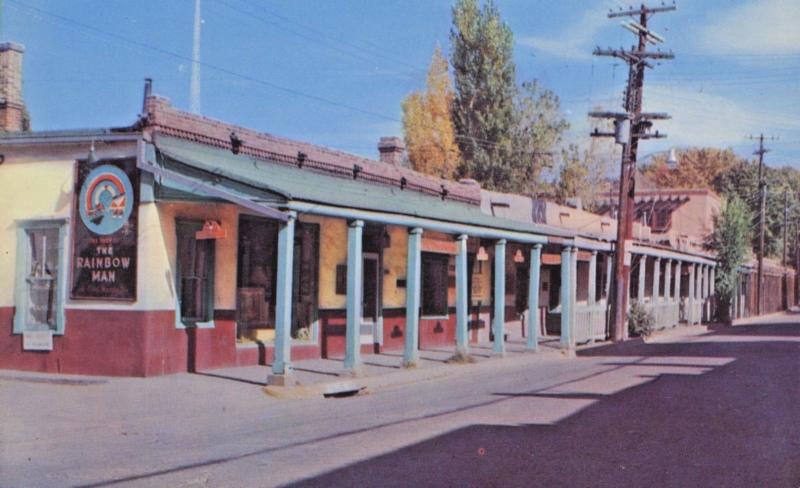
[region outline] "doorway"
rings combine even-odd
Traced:
[[[360,329],[360,344],[379,344],[380,300],[380,258],[378,253],[363,253],[363,268],[362,321]]]

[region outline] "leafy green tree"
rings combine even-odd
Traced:
[[[511,168],[511,179],[508,189],[518,193],[537,193],[543,189],[541,182],[542,172],[553,168],[553,157],[551,149],[561,142],[563,132],[569,128],[569,124],[565,119],[560,109],[560,103],[556,94],[550,90],[543,88],[537,80],[524,82],[515,95],[514,113],[515,119],[512,134],[513,148]]]
[[[503,22],[496,6],[491,0],[480,7],[477,0],[457,0],[452,12],[452,23],[450,38],[452,47],[451,60],[456,91],[453,106],[453,121],[461,154],[461,162],[457,171],[459,175],[474,178],[490,189],[511,190],[513,186],[514,167],[512,130],[514,124],[515,68],[512,58],[513,35],[507,24]]]
[[[513,35],[493,1],[489,0],[481,8],[477,0],[457,0],[453,10],[453,21],[450,33],[452,47],[451,60],[454,75],[455,95],[453,103],[453,122],[462,159],[457,170],[458,176],[475,178],[486,188],[529,194],[540,191],[541,172],[552,167],[553,161],[551,150],[561,141],[562,134],[569,126],[560,110],[559,98],[551,91],[543,88],[535,81],[527,81],[517,88],[513,58]]]
[[[430,64],[425,91],[411,93],[403,102],[403,125],[405,140],[409,161],[414,169],[421,172],[450,179],[454,176],[459,157],[451,115],[453,96],[452,82],[449,76],[447,60],[442,56],[440,48],[437,46]]]
[[[561,203],[570,198],[584,198],[590,185],[589,179],[590,173],[589,157],[587,151],[581,151],[579,147],[575,144],[571,144],[566,148],[562,150],[562,164],[558,179],[556,183],[556,197]]]
[[[715,288],[720,301],[720,313],[723,321],[730,324],[730,306],[735,290],[737,275],[740,267],[745,261],[750,248],[752,215],[746,203],[733,193],[726,201],[720,213],[714,217],[714,228],[710,244],[717,254],[718,264],[716,272],[716,281]]]
[[[789,212],[788,219],[789,223],[796,222],[800,216],[800,207],[797,200],[798,191],[800,191],[800,174],[795,169],[788,167],[778,169],[764,166],[764,181],[767,188],[765,210],[766,217],[765,232],[765,255],[771,257],[781,257],[783,245],[783,225],[784,191],[787,195]],[[758,229],[759,208],[758,163],[742,160],[715,176],[712,187],[721,195],[727,198],[735,196],[746,203],[753,217],[752,228]],[[751,246],[757,250],[759,238],[758,232],[753,232]],[[797,252],[794,239],[789,239],[789,254]],[[789,229],[788,235],[793,236],[793,229]]]

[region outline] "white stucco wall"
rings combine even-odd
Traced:
[[[5,160],[0,167],[0,306],[15,306],[15,287],[22,285],[16,282],[16,264],[18,256],[17,239],[21,221],[28,221],[62,219],[66,221],[64,237],[61,243],[63,260],[62,265],[66,267],[63,301],[65,308],[90,308],[97,306],[126,309],[143,308],[141,303],[76,301],[68,299],[72,247],[71,240],[76,159],[86,158],[89,144],[54,145],[41,146],[7,146],[2,149]],[[135,157],[136,151],[135,141],[110,144],[97,143],[96,152],[99,158]]]

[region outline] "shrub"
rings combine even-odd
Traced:
[[[647,309],[644,304],[634,299],[631,304],[630,309],[627,316],[629,336],[633,337],[640,336],[647,336],[653,331],[655,323],[655,319],[652,312]]]

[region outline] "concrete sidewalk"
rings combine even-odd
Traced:
[[[574,357],[576,352],[609,345],[608,341],[578,345],[574,351],[566,351],[560,347],[559,336],[548,336],[540,338],[539,351],[533,352],[526,349],[524,339],[506,341],[506,352],[504,356],[496,356],[493,352],[491,343],[470,345],[470,362],[458,362],[450,361],[455,350],[446,348],[420,350],[419,366],[415,368],[402,368],[402,351],[362,355],[362,375],[354,377],[344,371],[342,359],[311,359],[292,362],[295,386],[273,386],[266,383],[271,371],[271,365],[247,366],[217,369],[185,374],[231,381],[236,383],[260,386],[267,395],[281,399],[293,399],[345,394],[354,394],[393,388],[424,381],[473,374],[479,371],[513,368],[523,365]],[[0,370],[0,380],[5,380],[82,386],[128,380],[142,379],[38,373],[4,370]],[[649,337],[637,341],[656,342],[680,336],[704,334],[709,328],[705,326],[682,326],[656,331]]]
[[[235,383],[259,386],[270,396],[283,399],[296,398],[321,397],[326,394],[336,394],[346,390],[359,391],[391,388],[418,382],[473,373],[478,370],[503,368],[558,358],[574,356],[559,347],[559,337],[542,337],[538,352],[526,351],[524,339],[507,341],[505,356],[497,356],[493,354],[491,343],[470,346],[470,362],[451,362],[454,351],[446,348],[420,350],[420,360],[417,368],[403,368],[401,351],[362,355],[362,375],[353,377],[344,371],[342,359],[315,359],[292,361],[292,368],[296,386],[267,386],[267,379],[271,372],[271,365],[234,367],[148,378],[134,378],[91,376],[0,370],[0,380],[74,386],[86,386],[113,382],[146,381],[185,375],[227,380]],[[579,348],[592,347],[588,345]]]
[[[454,351],[446,348],[421,350],[419,365],[415,368],[402,368],[402,351],[362,355],[362,372],[357,378],[344,371],[342,359],[312,359],[293,362],[293,374],[296,384],[291,386],[275,386],[266,384],[266,380],[271,371],[270,366],[260,366],[229,368],[202,372],[197,374],[225,378],[264,386],[265,393],[277,398],[301,398],[362,392],[395,387],[411,383],[471,373],[479,369],[514,366],[522,362],[534,362],[541,359],[568,356],[559,346],[559,337],[544,337],[539,344],[539,349],[536,353],[526,350],[524,340],[507,340],[505,356],[494,356],[491,343],[470,346],[470,362],[451,362]]]

